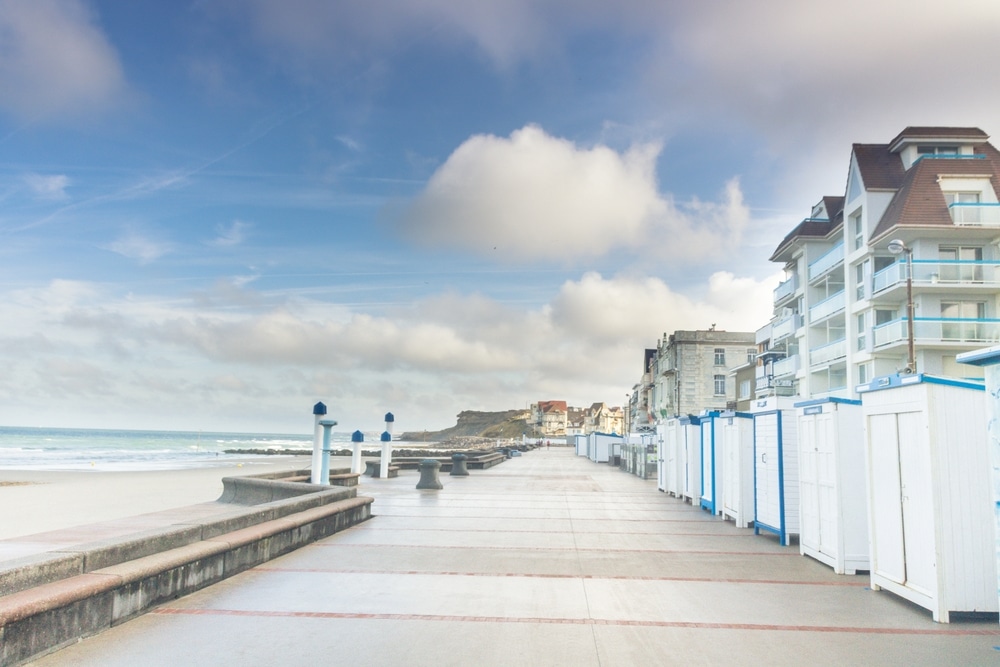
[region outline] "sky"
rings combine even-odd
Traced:
[[[0,425],[309,433],[316,400],[346,429],[380,430],[385,412],[394,412],[397,431],[445,428],[461,410],[518,410],[540,400],[620,405],[642,374],[643,350],[678,329],[756,330],[768,321],[781,267],[767,260],[778,243],[824,195],[843,195],[852,143],[886,143],[909,125],[960,125],[1000,132],[1000,87],[989,77],[1000,57],[1000,5],[993,0],[916,3],[898,0],[713,0],[562,0],[335,2],[324,0],[0,0]]]

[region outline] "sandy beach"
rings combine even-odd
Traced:
[[[0,470],[0,540],[128,517],[216,500],[222,493],[222,477],[238,475],[248,475],[309,468],[309,456],[267,458],[235,459],[226,465],[172,470],[116,472],[83,471]],[[331,467],[350,467],[349,458],[331,461]]]

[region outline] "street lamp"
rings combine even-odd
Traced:
[[[912,293],[912,248],[908,247],[901,239],[894,239],[889,242],[888,247],[889,252],[895,255],[905,253],[906,259],[907,303],[908,353],[908,363],[905,373],[912,373],[916,372],[916,365],[914,347],[914,305]]]

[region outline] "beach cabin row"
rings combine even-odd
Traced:
[[[658,427],[659,489],[759,532],[773,533],[786,546],[798,535],[800,552],[824,563],[843,575],[869,570],[873,589],[886,589],[930,610],[935,620],[947,623],[952,612],[997,611],[996,521],[993,506],[983,384],[922,375],[882,377],[858,389],[862,401],[834,398],[806,401],[774,396],[755,401],[750,413],[711,412],[668,420]]]

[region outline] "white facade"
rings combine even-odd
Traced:
[[[868,485],[871,550],[871,585],[874,590],[885,589],[931,611],[935,621],[948,623],[951,612],[998,611],[996,545],[989,451],[986,434],[986,397],[982,384],[921,375],[883,377],[862,388]]]
[[[799,414],[800,542],[800,552],[832,567],[837,574],[853,574],[860,570],[869,570],[868,509],[865,487],[865,461],[861,401],[828,398],[798,403]]]
[[[785,280],[775,289],[773,318],[758,334],[758,341],[771,349],[761,357],[757,381],[758,392],[817,398],[828,396],[858,398],[854,387],[877,377],[899,372],[908,365],[907,270],[906,253],[894,256],[889,250],[889,240],[900,239],[912,252],[913,331],[917,371],[955,377],[981,377],[981,370],[957,364],[955,355],[1000,342],[1000,201],[995,190],[1000,180],[1000,155],[978,128],[907,128],[888,144],[856,144],[852,153],[845,196],[823,198],[800,225],[782,241],[771,259],[785,267]]]

